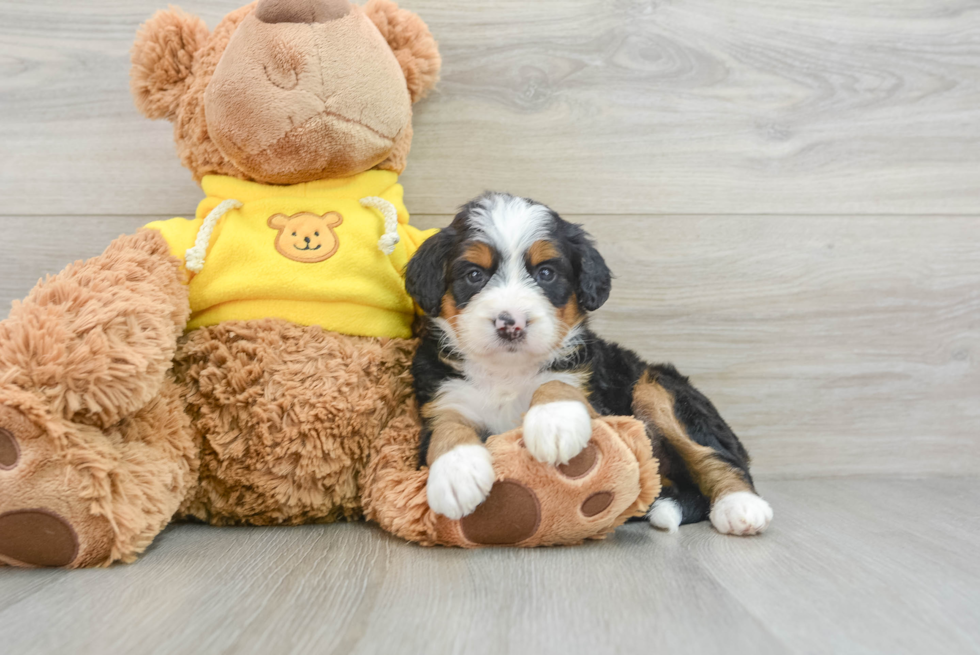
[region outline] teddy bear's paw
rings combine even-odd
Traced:
[[[437,542],[467,547],[508,545],[522,547],[579,543],[586,539],[602,538],[632,516],[641,515],[660,491],[659,477],[643,424],[630,418],[606,417],[590,422],[590,439],[562,464],[543,463],[529,452],[527,428],[489,437],[487,444],[497,476],[487,499],[470,514],[456,522],[439,515],[434,523]]]
[[[71,487],[67,467],[56,454],[51,438],[20,411],[0,404],[0,562],[11,566],[30,567],[74,567],[98,564],[108,559],[115,534],[105,518],[92,515],[87,505]]]
[[[756,494],[748,491],[741,491],[728,494],[716,500],[712,506],[709,517],[712,524],[719,533],[740,536],[748,536],[763,532],[768,526],[773,517],[773,512],[771,507],[766,501]]]
[[[430,468],[426,489],[428,502],[432,510],[451,519],[459,519],[472,513],[488,496],[494,483],[495,475],[490,454],[484,446],[475,444],[457,446],[437,459]]]
[[[523,424],[524,443],[528,450],[538,461],[554,465],[566,464],[586,447],[592,435],[592,424],[588,409],[583,403],[576,401],[558,401],[536,405],[526,413]]]

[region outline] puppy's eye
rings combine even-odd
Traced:
[[[484,279],[485,275],[483,271],[479,269],[471,269],[465,276],[467,281],[471,284],[476,285],[482,283]]]
[[[543,283],[548,283],[553,281],[556,277],[556,273],[554,269],[547,266],[539,268],[536,274],[536,278],[538,282]]]

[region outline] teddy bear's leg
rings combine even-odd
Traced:
[[[521,429],[489,438],[487,444],[492,456],[497,479],[487,499],[473,513],[457,521],[435,514],[429,507],[426,494],[427,468],[417,469],[419,427],[413,403],[406,403],[404,412],[391,421],[373,447],[371,460],[365,473],[364,496],[365,516],[393,534],[424,545],[487,546],[527,546],[573,544],[591,538],[601,538],[631,517],[642,514],[660,491],[659,474],[643,424],[631,418],[605,417],[593,421],[593,436],[585,450],[566,465],[556,467],[537,461],[524,447]]]
[[[427,467],[420,470],[418,466],[420,425],[414,398],[408,397],[399,412],[387,425],[372,446],[371,455],[365,474],[362,495],[365,517],[379,524],[383,529],[407,540],[429,545],[440,543],[436,526],[438,516],[429,508],[426,496]]]
[[[169,372],[177,340],[190,313],[178,265],[158,232],[145,231],[115,240],[100,257],[74,264],[37,285],[23,302],[14,304],[8,319],[0,323],[0,561],[16,566],[95,566],[134,558],[167,522],[194,479],[197,454],[183,402]]]

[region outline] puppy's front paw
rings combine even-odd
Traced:
[[[584,449],[592,435],[591,417],[585,404],[577,401],[557,401],[533,406],[525,416],[523,424],[523,437],[526,448],[539,461],[555,465],[567,463]]]
[[[433,511],[454,520],[459,519],[473,512],[487,497],[495,480],[495,475],[489,451],[482,445],[471,444],[458,446],[438,458],[430,467],[426,489],[428,504]]]
[[[773,512],[769,504],[759,496],[754,493],[746,491],[741,491],[728,494],[718,499],[712,506],[709,517],[712,524],[720,533],[742,536],[753,535],[763,532],[769,524],[773,517]]]

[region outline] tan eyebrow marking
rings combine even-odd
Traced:
[[[531,266],[536,266],[541,263],[549,260],[561,258],[561,254],[552,242],[545,240],[538,240],[529,248],[527,256]]]
[[[493,264],[493,251],[486,243],[478,242],[470,245],[464,252],[461,258],[489,270]]]

